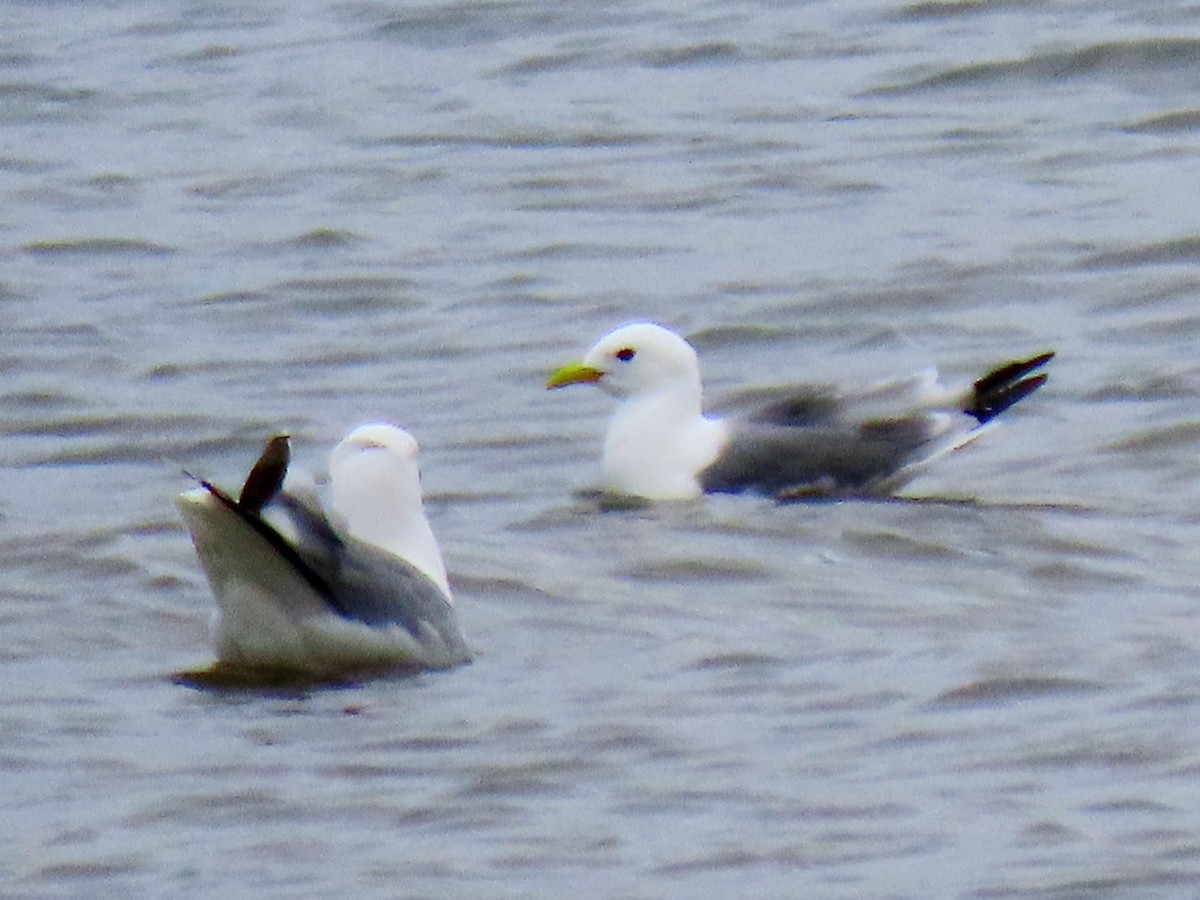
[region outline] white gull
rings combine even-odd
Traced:
[[[756,493],[781,499],[815,496],[875,496],[891,494],[915,477],[933,460],[976,439],[993,418],[1043,385],[1046,374],[1032,374],[1052,359],[1052,352],[998,366],[961,391],[943,387],[932,369],[908,379],[882,383],[854,393],[826,387],[785,387],[753,392],[742,398],[742,405],[754,407],[736,418],[724,419],[704,414],[699,363],[694,348],[678,334],[654,323],[636,323],[620,327],[601,338],[580,361],[563,366],[548,379],[547,388],[592,382],[619,400],[604,441],[602,467],[607,490],[653,500],[693,498],[704,493]]]
[[[407,432],[392,425],[376,423],[356,427],[334,448],[329,463],[330,513],[321,508],[312,484],[289,472],[290,446],[287,436],[271,438],[236,499],[207,481],[179,495],[177,502],[216,600],[211,632],[219,664],[238,668],[275,669],[328,677],[370,668],[446,669],[471,659],[453,605],[441,552],[424,513],[417,464],[418,444]]]

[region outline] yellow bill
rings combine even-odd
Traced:
[[[574,384],[589,383],[595,383],[602,378],[604,372],[580,362],[574,362],[564,366],[551,375],[546,384],[546,389],[552,389]]]

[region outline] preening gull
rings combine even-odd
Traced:
[[[652,500],[693,498],[703,493],[755,493],[786,500],[809,496],[877,496],[893,493],[921,472],[932,460],[977,438],[993,418],[1040,387],[1048,376],[1034,373],[1054,356],[1050,352],[997,367],[962,391],[943,387],[932,369],[905,380],[883,383],[855,392],[841,392],[829,387],[785,387],[747,393],[740,405],[753,407],[730,420],[708,416],[702,410],[702,386],[697,353],[683,337],[657,324],[637,323],[620,327],[600,339],[581,361],[563,366],[548,379],[547,388],[592,382],[620,400],[606,432],[602,465],[607,490]]]
[[[289,473],[290,447],[287,436],[271,438],[236,499],[207,481],[179,495],[177,502],[218,605],[210,628],[219,663],[239,668],[274,669],[324,676],[370,668],[397,667],[444,669],[469,661],[470,654],[460,630],[440,550],[423,510],[417,463],[418,443],[403,429],[374,422],[354,429],[334,448],[329,463],[330,501],[328,514],[321,508],[313,484],[298,473]]]

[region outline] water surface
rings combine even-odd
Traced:
[[[1188,897],[1200,890],[1198,621],[1200,370],[1196,366],[1200,73],[1195,10],[1183,4],[859,3],[516,3],[8,4],[0,13],[0,319],[1,323],[0,766],[5,897],[69,896],[760,897]],[[405,425],[422,440],[427,501],[477,659],[461,671],[318,690],[196,691],[172,683],[171,673],[206,664],[210,596],[171,502],[188,469],[236,486],[267,435],[286,429],[311,469],[352,424],[381,417]],[[911,484],[907,501],[784,506],[740,497],[603,513],[590,498],[609,401],[596,391],[543,392],[544,376],[621,320],[656,318],[694,338],[712,395],[778,380],[867,380],[935,363],[965,381],[1010,356],[1057,348],[1050,385],[1008,417],[1008,424]]]

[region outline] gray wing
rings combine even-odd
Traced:
[[[844,402],[832,385],[788,385],[744,390],[724,399],[718,410],[750,423],[791,427],[812,427],[835,424],[844,416]]]
[[[699,474],[705,492],[755,492],[778,497],[875,493],[894,490],[918,472],[920,462],[955,444],[945,414],[956,410],[968,418],[959,435],[970,433],[1041,387],[1046,381],[1046,374],[1035,374],[1054,357],[1053,351],[998,366],[976,381],[969,392],[959,397],[943,388],[945,406],[933,408],[928,399],[938,386],[936,370],[930,369],[907,378],[884,382],[847,394],[828,386],[792,386],[749,391],[734,396],[731,405],[742,417],[734,423],[730,445],[710,467]]]
[[[810,495],[832,496],[875,492],[890,482],[934,435],[933,422],[924,416],[864,423],[858,426],[771,424],[751,419],[736,428],[724,453],[699,475],[704,491],[716,493],[753,492],[775,497]]]
[[[273,501],[295,533],[294,553],[324,587],[319,593],[332,610],[343,617],[374,627],[399,625],[419,639],[432,628],[448,640],[452,634],[461,642],[454,610],[440,588],[423,572],[403,559],[365,542],[339,535],[320,511],[301,500],[283,493]]]
[[[338,554],[336,575],[331,581],[333,605],[341,615],[374,627],[399,625],[418,638],[433,628],[445,639],[460,632],[453,608],[439,587],[421,571],[404,560],[369,544],[348,538],[342,544]]]
[[[850,388],[824,384],[794,384],[744,390],[723,401],[718,410],[745,423],[807,428],[826,427],[838,430],[852,429],[863,423],[917,417],[912,411],[937,383],[936,370],[931,368],[913,375]]]

